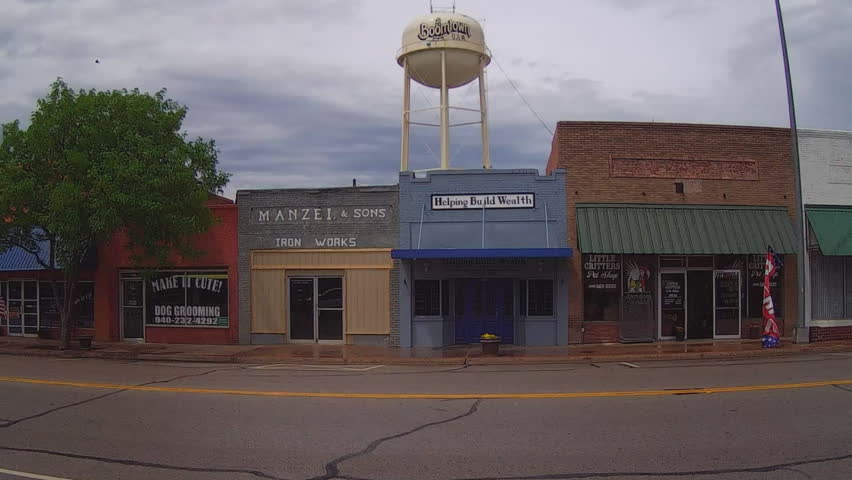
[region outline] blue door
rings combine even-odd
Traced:
[[[513,283],[511,279],[457,279],[456,284],[456,318],[455,322],[456,344],[477,343],[481,334],[486,333],[492,333],[502,337],[503,343],[508,344],[513,343],[514,328],[513,324],[514,304]]]

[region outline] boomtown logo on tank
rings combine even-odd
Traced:
[[[468,40],[470,37],[470,25],[466,23],[453,20],[449,20],[444,22],[438,17],[433,24],[421,23],[418,38],[421,40],[446,40],[448,35],[450,40]]]

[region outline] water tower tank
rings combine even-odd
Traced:
[[[490,56],[486,46],[482,26],[471,17],[458,13],[436,12],[415,19],[405,28],[402,38],[402,46],[396,58],[400,66],[407,60],[411,78],[422,85],[435,88],[441,88],[442,67],[441,62],[441,51],[446,52],[447,88],[453,88],[465,85],[478,78],[482,68],[490,63]]]

